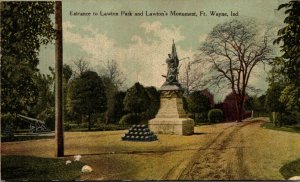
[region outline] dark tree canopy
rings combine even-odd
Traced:
[[[274,83],[270,85],[267,91],[266,99],[265,103],[268,110],[268,111],[273,112],[283,112],[285,108],[284,104],[279,100],[282,90],[283,92],[284,87],[285,86],[279,83]]]
[[[194,91],[189,95],[187,99],[188,105],[188,109],[191,113],[195,113],[208,112],[210,110],[210,106],[211,104],[208,97],[204,95],[201,91]]]
[[[145,89],[141,84],[137,82],[132,87],[128,89],[124,100],[124,104],[125,110],[135,113],[140,113],[145,112],[148,108],[150,103],[150,99]]]
[[[145,88],[150,100],[150,103],[147,110],[146,111],[147,116],[146,117],[145,119],[148,120],[154,118],[158,111],[160,106],[160,94],[156,89],[155,87],[151,86],[152,87],[147,87]]]
[[[282,66],[282,73],[286,75],[287,75],[291,82],[292,82],[299,86],[300,84],[300,25],[300,1],[295,1],[295,0],[287,3],[281,4],[278,8],[278,10],[285,9],[285,13],[288,16],[284,19],[284,23],[287,25],[278,31],[278,38],[273,42],[279,44],[282,42],[281,49],[283,53],[282,57],[284,58],[282,61],[283,65]]]
[[[45,45],[53,40],[55,33],[50,15],[54,13],[54,2],[1,2],[1,83],[1,104],[2,112],[9,112],[13,113],[20,112],[27,114],[31,107],[37,102],[38,90],[36,83],[34,81],[34,77],[38,70],[37,66],[39,62],[38,55],[41,45]]]
[[[88,116],[89,125],[89,129],[90,129],[91,115],[97,113],[101,113],[105,111],[106,109],[106,102],[107,102],[105,93],[104,86],[101,79],[96,72],[91,71],[87,71],[87,72],[82,73],[82,75],[78,77],[71,82],[70,87],[68,93],[69,94],[68,99],[68,106],[70,111],[73,112]]]

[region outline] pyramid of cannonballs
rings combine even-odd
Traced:
[[[149,129],[147,125],[133,125],[125,135],[125,136],[122,137],[122,140],[131,141],[154,141],[158,139],[156,135],[151,131]]]

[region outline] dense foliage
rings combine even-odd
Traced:
[[[88,72],[85,72],[81,75],[73,80],[70,86],[68,94],[69,94],[68,104],[69,110],[73,112],[78,113],[82,116],[87,116],[88,122],[88,127],[90,131],[92,125],[91,118],[93,114],[104,112],[106,109],[106,101],[107,103],[104,87],[101,79],[96,72],[90,71],[86,71]]]
[[[208,112],[211,108],[210,107],[210,103],[209,98],[204,95],[201,91],[195,91],[191,93],[187,98],[188,107],[188,111],[194,114],[194,118],[197,123],[201,117],[202,122],[205,121],[206,121]],[[199,119],[198,114],[200,114],[202,115]]]
[[[124,106],[125,110],[129,111],[133,113],[141,113],[146,111],[147,110],[150,103],[150,99],[144,87],[139,83],[135,83],[132,87],[128,89],[126,95],[124,99]]]
[[[41,45],[45,45],[53,40],[55,32],[53,28],[53,24],[50,17],[54,12],[54,2],[1,2],[1,107],[2,113],[22,113],[30,116],[30,110],[37,102],[39,94],[38,93],[38,86],[35,80],[38,71],[37,66],[39,62],[38,55]]]
[[[284,19],[284,23],[287,25],[278,31],[278,38],[273,42],[278,44],[282,43],[281,46],[281,50],[283,53],[282,58],[283,56],[282,63],[282,74],[286,75],[289,79],[290,81],[296,85],[300,86],[300,25],[299,27],[300,21],[300,2],[294,0],[287,3],[281,4],[278,8],[278,10],[285,9],[285,13],[288,16]]]
[[[210,123],[218,123],[223,121],[223,114],[222,110],[218,109],[213,109],[209,111],[208,114],[208,118]]]
[[[267,91],[266,101],[266,105],[269,111],[273,112],[270,118],[274,125],[279,126],[286,125],[295,124],[300,121],[300,61],[300,26],[299,28],[300,20],[300,1],[290,1],[290,2],[282,4],[278,7],[278,11],[284,9],[287,16],[284,20],[286,26],[282,28],[278,31],[278,38],[273,42],[276,44],[280,44],[281,50],[284,54],[280,57],[277,57],[273,60],[269,78],[269,87]]]

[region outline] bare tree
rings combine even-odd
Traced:
[[[105,90],[107,98],[107,110],[105,114],[105,123],[107,124],[113,120],[114,120],[114,116],[113,116],[115,101],[116,95],[118,91],[123,85],[125,78],[119,67],[118,63],[114,60],[107,60],[102,67],[101,67],[99,71],[102,78],[105,86]]]
[[[125,80],[125,78],[119,67],[118,63],[114,60],[107,60],[100,72],[101,72],[100,75],[109,79],[113,84],[119,88],[120,87],[124,84]]]
[[[90,70],[89,64],[85,59],[81,58],[78,58],[74,60],[73,59],[73,63],[75,67],[74,70],[76,75],[82,75],[82,73]]]
[[[243,121],[242,112],[244,105],[244,99],[246,95],[246,91],[249,81],[250,76],[255,66],[268,60],[271,52],[269,37],[266,32],[261,32],[256,28],[256,24],[252,21],[247,21],[243,22],[236,20],[220,24],[214,27],[199,50],[203,53],[198,55],[198,61],[203,61],[209,64],[210,69],[209,71],[210,75],[209,80],[211,84],[223,87],[224,86],[231,89],[233,94],[235,95],[238,122]]]
[[[192,62],[188,61],[190,62],[186,62],[182,63],[179,78],[180,82],[185,90],[185,94],[188,95],[192,92],[194,91],[203,89],[203,85],[204,87],[205,85],[203,81],[204,73],[203,67],[198,63]]]

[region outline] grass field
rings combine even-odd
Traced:
[[[194,170],[202,174],[203,178],[195,178],[195,180],[210,179],[218,173],[216,169],[226,168],[224,173],[234,174],[229,178],[223,178],[234,180],[242,179],[246,170],[248,174],[248,179],[253,180],[281,180],[286,179],[286,173],[295,174],[285,171],[291,171],[285,169],[284,173],[279,171],[281,167],[300,157],[300,146],[299,133],[277,131],[260,127],[263,121],[250,122],[249,124],[243,123],[224,123],[199,126],[195,127],[195,134],[190,136],[166,135],[158,135],[158,140],[153,142],[126,142],[120,139],[127,131],[75,132],[65,132],[65,155],[64,160],[72,159],[74,155],[82,155],[81,161],[92,167],[94,171],[91,173],[82,175],[76,180],[123,180],[127,179],[134,180],[176,180],[178,176],[195,154],[203,157],[204,161],[199,163],[203,168]],[[55,143],[54,139],[37,140],[17,142],[8,142],[2,143],[1,149],[2,155],[27,155],[39,157],[54,157]],[[242,171],[240,163],[244,166]],[[10,165],[7,161],[4,165]]]
[[[261,127],[263,128],[275,130],[281,131],[292,132],[300,133],[300,124],[292,125],[288,125],[280,127],[274,126],[273,123],[269,122],[266,122],[262,124]]]
[[[2,180],[16,180],[20,181],[27,180],[43,181],[58,180],[68,180],[66,181],[74,180],[81,175],[81,169],[84,164],[81,162],[77,161],[67,165],[64,159],[50,158],[45,158],[29,156],[19,156],[9,155],[7,156],[1,156],[1,176]]]

